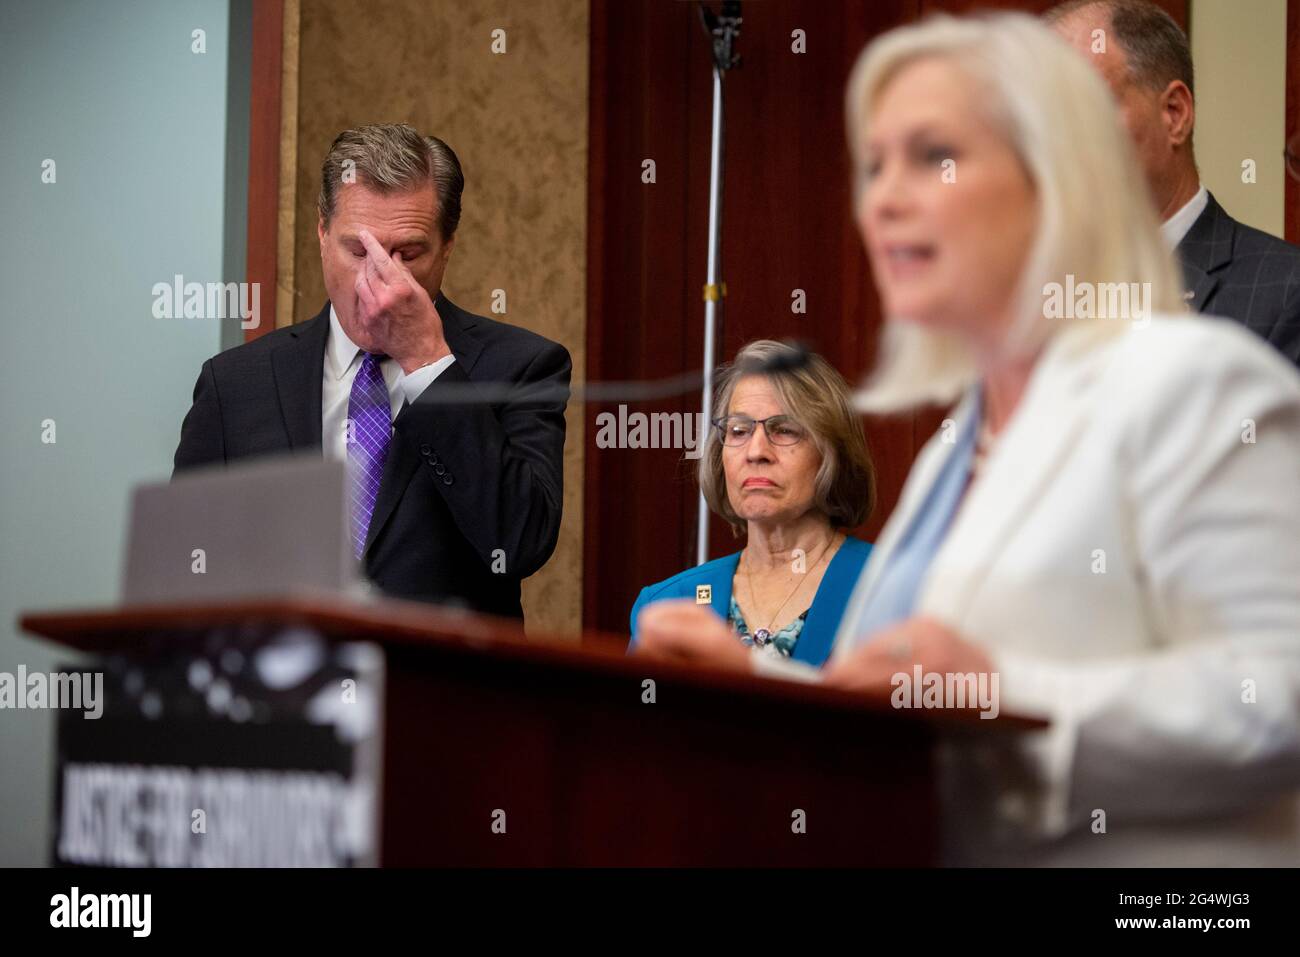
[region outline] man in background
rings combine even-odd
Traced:
[[[561,518],[564,415],[572,365],[566,348],[531,332],[467,312],[441,293],[442,278],[455,243],[464,179],[458,158],[445,143],[402,124],[346,130],[335,139],[324,161],[318,204],[318,237],[328,301],[316,317],[219,354],[203,364],[175,456],[175,470],[309,448],[347,463],[353,548],[370,579],[389,594],[521,618],[520,582],[543,566],[555,547]]]
[[[1234,220],[1200,182],[1192,144],[1195,119],[1193,65],[1187,37],[1166,11],[1146,0],[1072,0],[1049,10],[1045,19],[1095,66],[1112,90],[1135,145],[1168,241],[1182,265],[1189,305],[1197,311],[1235,319],[1265,339],[1300,366],[1300,248]]]

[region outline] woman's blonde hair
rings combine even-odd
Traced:
[[[1048,319],[1044,304],[1048,283],[1065,284],[1067,275],[1104,291],[1113,283],[1137,283],[1145,298],[1147,314],[1185,312],[1180,276],[1163,237],[1143,173],[1107,86],[1086,60],[1035,18],[1015,13],[994,13],[959,19],[941,15],[884,34],[866,46],[851,74],[846,95],[847,128],[855,169],[855,198],[862,188],[861,170],[873,109],[885,87],[903,67],[921,58],[940,57],[960,68],[975,88],[983,115],[999,130],[1020,160],[1037,194],[1038,226],[1014,298],[1014,317],[1002,347],[1005,356],[1031,355],[1066,324],[1089,324],[1100,337],[1124,330],[1123,319]],[[887,316],[876,370],[856,399],[858,409],[875,412],[896,411],[927,403],[950,403],[979,378],[974,356],[958,337]]]
[[[726,417],[737,382],[751,375],[763,375],[771,382],[785,412],[805,429],[822,456],[815,482],[814,506],[837,528],[852,528],[864,522],[874,507],[876,481],[861,422],[851,407],[851,390],[841,375],[820,355],[805,352],[791,345],[770,340],[757,340],[741,348],[733,362],[719,370],[715,383],[714,417]],[[727,491],[720,431],[710,423],[706,423],[707,435],[698,467],[698,481],[711,511],[727,520],[737,536],[746,529],[746,523],[732,508]]]

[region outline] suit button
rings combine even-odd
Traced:
[[[432,451],[431,446],[427,444],[420,445],[420,453],[425,456],[430,455]]]
[[[445,466],[441,464],[435,464],[434,469],[435,473],[442,476],[445,472]]]
[[[450,474],[444,474],[442,480],[444,485],[449,486],[453,484],[453,476]]]

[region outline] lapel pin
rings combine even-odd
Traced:
[[[697,585],[695,600],[697,605],[704,604],[711,604],[711,585],[705,584],[703,585]]]

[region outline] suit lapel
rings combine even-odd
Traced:
[[[1215,200],[1212,194],[1208,194],[1206,207],[1175,250],[1182,267],[1186,292],[1185,297],[1190,309],[1199,312],[1205,311],[1219,282],[1217,272],[1230,263],[1235,236],[1235,223]]]
[[[461,309],[449,300],[440,292],[435,301],[435,307],[443,324],[444,336],[452,353],[468,375],[476,363],[483,347],[479,334],[477,317]]]
[[[365,550],[367,553],[392,514],[418,468],[419,458],[401,446],[394,434],[384,466],[380,485],[367,534]]]
[[[1203,312],[1218,284],[1218,279],[1195,264],[1184,261],[1182,265],[1186,292],[1184,298],[1189,309],[1196,312]]]
[[[942,547],[936,555],[917,600],[917,611],[941,612],[953,622],[960,622],[966,615],[999,554],[1032,511],[1028,504],[1038,500],[1041,490],[1058,476],[1093,410],[1088,380],[1098,372],[1095,346],[1113,333],[1100,325],[1067,330],[1058,335],[1040,360],[1016,412],[987,463],[985,473],[971,486]],[[960,565],[950,567],[953,556],[960,556]]]
[[[905,484],[903,494],[873,547],[862,574],[851,593],[834,640],[833,650],[851,644],[855,637],[854,627],[874,591],[883,569],[887,566],[904,535],[917,519],[920,508],[929,497],[932,487],[956,448],[956,444],[943,441],[940,434],[936,434],[921,451]],[[952,415],[955,436],[963,433],[977,407],[977,393],[973,389],[968,392]]]
[[[313,319],[290,328],[290,339],[273,351],[271,361],[283,419],[292,449],[296,451],[311,448],[321,449],[322,443],[322,385],[323,367],[329,324],[329,305]]]
[[[418,469],[419,458],[399,443],[395,432],[386,461],[368,531],[365,552],[369,550],[388,522]],[[477,322],[472,316],[453,304],[440,293],[433,301],[443,325],[444,336],[456,360],[468,375],[478,358],[483,346],[474,328]],[[411,407],[407,402],[399,413],[399,418]]]

